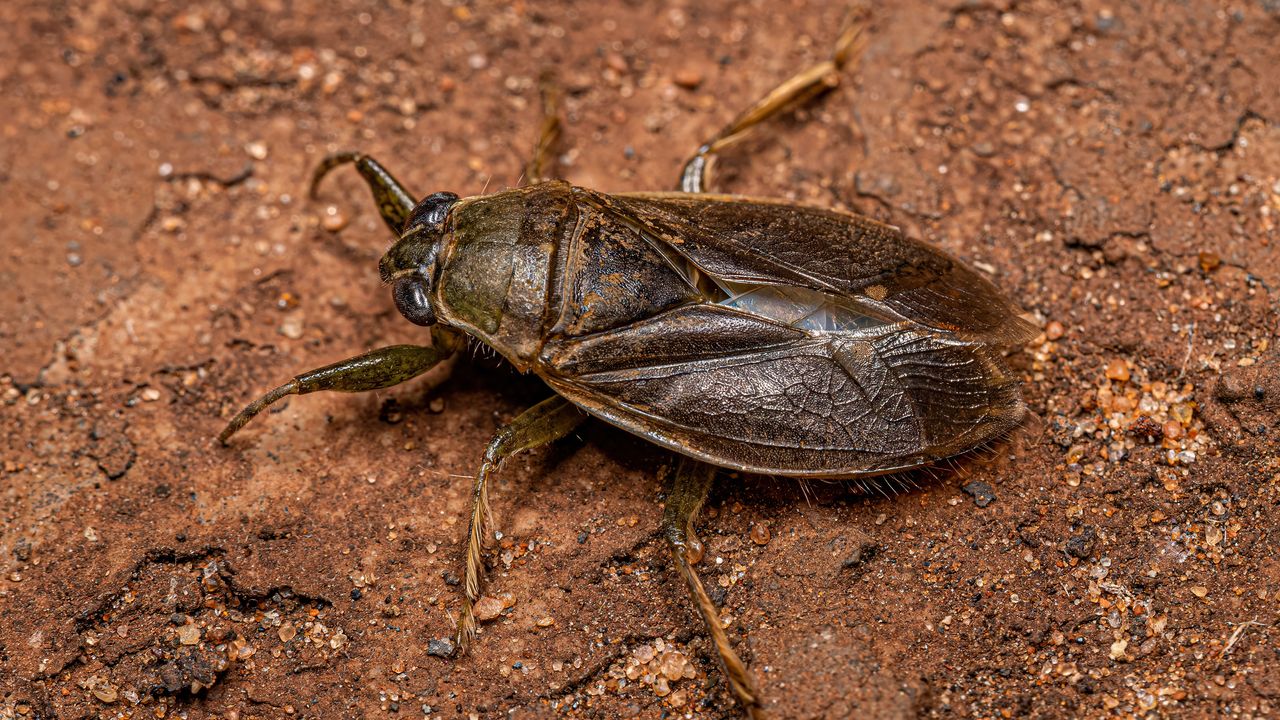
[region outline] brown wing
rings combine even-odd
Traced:
[[[1025,412],[1015,382],[986,345],[904,323],[862,331],[825,334],[811,333],[718,304],[695,304],[676,308],[626,327],[582,338],[553,341],[545,347],[539,372],[556,391],[589,413],[673,450],[722,466],[750,472],[796,476],[837,477],[877,474],[913,467],[968,450],[1013,428]]]
[[[845,298],[870,314],[890,321],[905,320],[964,338],[1004,345],[1020,344],[1035,336],[1035,327],[1018,317],[1018,312],[991,283],[953,257],[926,244],[903,236],[898,229],[860,216],[757,199],[673,193],[604,195],[574,188],[581,195],[589,195],[592,202],[612,212],[656,242],[660,242],[713,278],[735,284],[799,286]]]

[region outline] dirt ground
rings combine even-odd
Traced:
[[[537,74],[556,67],[567,95],[562,175],[603,191],[671,188],[683,157],[752,98],[827,51],[843,9],[825,2],[390,2],[42,2],[0,3],[0,453],[0,718],[738,717],[656,533],[669,458],[627,434],[592,423],[576,438],[514,460],[496,479],[489,593],[502,609],[465,657],[449,657],[469,482],[487,438],[546,390],[483,357],[389,392],[292,399],[221,449],[212,438],[243,402],[301,370],[424,334],[398,317],[375,269],[388,237],[355,173],[340,172],[315,202],[305,198],[308,175],[324,153],[357,147],[381,159],[415,191],[475,194],[516,184],[537,128]],[[720,167],[720,188],[849,209],[887,220],[974,263],[1028,310],[1045,334],[1009,355],[1036,418],[1011,438],[971,458],[864,493],[853,486],[722,475],[701,528],[711,550],[700,568],[776,717],[1266,717],[1280,709],[1280,360],[1274,347],[1280,279],[1280,5],[1273,0],[1163,2],[904,2],[876,8],[863,64],[815,108],[771,125]]]

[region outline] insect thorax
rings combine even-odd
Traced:
[[[572,229],[573,204],[568,184],[548,183],[460,201],[453,210],[452,236],[446,243],[436,284],[437,302],[442,321],[464,330],[489,345],[520,369],[528,369],[528,361],[541,344],[558,237]]]

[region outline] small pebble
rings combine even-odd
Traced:
[[[116,702],[118,698],[118,691],[111,684],[103,684],[95,685],[92,691],[95,697],[102,702],[109,704]]]
[[[644,665],[652,661],[655,655],[653,646],[647,644],[638,646],[634,651],[633,656]]]
[[[340,628],[338,629],[330,639],[329,644],[331,648],[336,650],[339,649],[345,645],[347,641],[347,637]]]
[[[296,316],[292,316],[285,319],[281,324],[279,328],[279,333],[291,339],[298,339],[302,337],[303,333],[303,324],[301,319]]]
[[[153,402],[160,399],[161,395],[160,390],[153,388],[146,388],[141,393],[142,399],[147,402]]]
[[[198,644],[200,637],[200,628],[194,623],[189,623],[178,628],[177,633],[178,638],[181,644],[186,645],[194,645]]]
[[[476,601],[473,610],[476,618],[483,622],[492,620],[498,617],[504,609],[504,605],[502,601],[496,598],[489,596],[484,596]]]
[[[538,627],[549,627],[555,623],[554,619],[548,616],[546,616],[539,619],[536,623]]]
[[[297,633],[297,627],[291,622],[285,622],[280,627],[278,631],[278,635],[281,641],[287,643],[296,637]]]
[[[335,207],[331,207],[323,216],[321,222],[323,228],[328,232],[335,233],[343,229],[349,224],[349,218]]]
[[[444,411],[445,407],[445,402],[443,398],[438,397],[433,399],[429,402],[428,407],[429,411],[433,413],[440,413]]]
[[[771,536],[767,525],[761,523],[757,523],[752,526],[749,534],[751,541],[758,545],[763,546],[769,543]]]
[[[1198,254],[1198,260],[1201,270],[1206,273],[1210,273],[1216,269],[1221,265],[1221,258],[1215,253],[1207,251],[1203,251]]]
[[[1183,426],[1175,420],[1169,420],[1162,424],[1162,430],[1164,437],[1174,441],[1183,436]]]
[[[258,160],[263,160],[267,158],[268,154],[267,146],[263,142],[257,141],[246,144],[244,149],[249,156]]]
[[[615,52],[610,52],[605,55],[605,63],[607,67],[620,74],[628,72],[629,68],[627,61],[623,56]]]
[[[660,697],[664,697],[670,694],[671,690],[668,682],[665,677],[658,677],[653,684],[655,694]]]
[[[1206,597],[1209,591],[1207,587],[1201,586],[1192,586],[1191,591],[1196,597],[1201,598]]]
[[[1118,639],[1110,646],[1110,657],[1116,660],[1120,660],[1124,659],[1128,641],[1124,639]]]
[[[1048,340],[1057,340],[1064,336],[1065,332],[1065,329],[1061,322],[1055,320],[1048,323],[1045,328],[1045,335]]]
[[[664,677],[672,681],[678,680],[682,678],[684,674],[684,658],[680,653],[673,651],[663,654],[661,665],[661,671]]]
[[[433,638],[428,641],[427,647],[427,651],[429,655],[437,657],[452,657],[455,651],[455,646],[453,641],[448,638]]]
[[[701,85],[704,80],[703,74],[695,68],[682,68],[675,73],[673,80],[677,86],[690,90],[695,89]]]
[[[1106,377],[1112,380],[1120,382],[1127,382],[1130,378],[1130,372],[1127,364],[1122,358],[1115,358],[1109,362],[1106,368]]]
[[[974,481],[965,485],[963,489],[966,493],[972,496],[975,504],[978,508],[983,508],[987,506],[997,499],[993,489],[990,484],[980,481]]]

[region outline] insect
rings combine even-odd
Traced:
[[[472,604],[479,598],[488,478],[513,454],[566,437],[590,415],[679,454],[661,525],[673,562],[711,636],[732,694],[752,718],[765,717],[761,693],[720,625],[718,612],[693,569],[702,550],[691,528],[718,468],[801,478],[864,478],[907,470],[972,450],[1012,430],[1025,415],[1018,384],[999,356],[999,348],[1028,341],[1035,332],[993,285],[954,257],[866,217],[779,201],[705,193],[713,158],[762,122],[831,88],[860,45],[864,22],[851,14],[830,57],[785,81],[700,147],[682,170],[679,192],[605,194],[543,177],[542,169],[560,132],[553,87],[546,87],[542,129],[524,187],[466,199],[440,191],[417,201],[380,163],[360,153],[334,154],[317,167],[312,190],[339,165],[355,164],[396,239],[379,264],[398,311],[413,324],[430,328],[432,344],[388,346],[299,375],[245,407],[219,436],[223,443],[257,414],[284,396],[324,391],[360,392],[393,386],[426,372],[463,347],[468,336],[492,348],[518,370],[538,375],[555,394],[518,416],[489,442],[474,481],[458,639],[464,649],[476,632]]]

